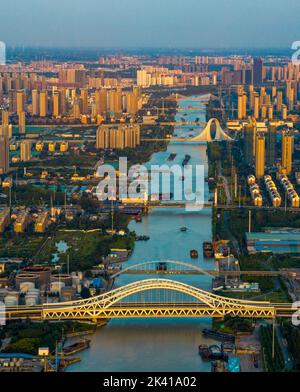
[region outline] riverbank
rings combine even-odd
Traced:
[[[23,353],[37,355],[39,347],[49,347],[50,352],[54,352],[56,347],[56,342],[63,339],[70,334],[76,333],[81,334],[91,334],[95,332],[95,325],[93,324],[70,321],[45,323],[41,323],[28,321],[10,321],[1,331],[1,339],[10,339],[9,343],[5,346],[3,353]]]

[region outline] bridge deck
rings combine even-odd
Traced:
[[[88,309],[70,306],[59,307],[59,303],[52,308],[46,306],[34,307],[34,309],[25,306],[23,310],[21,307],[9,308],[6,311],[7,320],[18,319],[49,320],[75,319],[86,320],[91,320],[117,318],[166,317],[204,317],[221,318],[227,315],[254,318],[291,317],[296,310],[292,308],[292,304],[268,304],[263,303],[259,307],[250,305],[246,308],[239,306],[221,307],[213,308],[207,304],[183,303],[178,304],[170,303],[160,303],[156,302],[150,303],[121,302],[108,308],[96,307],[92,309]]]
[[[293,276],[294,273],[291,271],[283,271],[285,270],[277,271],[224,271],[206,270],[202,271],[196,270],[174,270],[170,269],[165,271],[146,269],[126,269],[125,274],[142,275],[150,274],[163,275],[204,275],[206,274],[214,276],[240,276],[244,275],[257,276],[267,276],[271,277],[284,276]],[[115,274],[115,270],[110,273]]]

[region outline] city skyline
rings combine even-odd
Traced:
[[[294,0],[283,2],[267,0],[262,3],[257,0],[250,2],[243,2],[242,8],[239,0],[206,2],[197,0],[186,0],[183,8],[180,1],[168,0],[161,2],[154,0],[128,0],[124,2],[118,0],[104,1],[89,0],[85,9],[86,15],[82,9],[82,3],[78,0],[64,0],[63,4],[57,0],[53,0],[50,4],[35,0],[28,0],[24,2],[16,0],[9,2],[5,1],[1,8],[6,16],[0,27],[0,40],[11,46],[77,47],[122,48],[152,48],[156,47],[181,48],[290,48],[293,41],[299,40],[297,17],[300,11],[300,3]],[[190,23],[185,24],[185,13]],[[281,21],[286,21],[289,29],[284,28],[285,23]],[[18,30],[10,27],[14,25],[18,25]]]

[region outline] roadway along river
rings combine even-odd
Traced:
[[[108,325],[100,329],[93,335],[90,349],[85,351],[80,354],[82,362],[69,367],[68,371],[175,371],[197,371],[210,372],[210,364],[203,363],[198,353],[198,344],[211,342],[202,338],[201,329],[211,326],[211,319],[122,319],[110,321]],[[140,235],[150,236],[150,240],[146,242],[137,242],[133,253],[125,266],[134,265],[144,261],[169,260],[183,261],[196,264],[207,269],[213,269],[213,261],[204,261],[202,254],[202,241],[211,240],[212,235],[211,220],[211,210],[205,210],[197,212],[189,212],[182,209],[171,209],[152,210],[148,216],[144,217],[142,223],[131,222],[129,228],[136,231]],[[156,153],[148,164],[166,164],[170,165],[176,163],[180,165],[186,153],[191,156],[190,164],[203,164],[207,176],[207,164],[206,145],[185,144],[173,142],[169,144],[167,151]],[[174,275],[164,275],[163,278],[175,279],[207,290],[211,290],[211,278],[206,276]],[[188,121],[195,121],[197,117],[201,121],[205,121],[205,111],[187,111],[185,116],[185,111],[179,111],[175,118],[178,123],[183,116]],[[122,275],[117,279],[116,286],[121,286],[136,280],[152,278],[153,275]],[[195,107],[204,108],[204,103],[200,101],[206,97],[192,97],[188,99],[184,99],[179,102],[180,108]],[[197,135],[197,130],[190,130],[191,126],[177,126],[174,133],[180,136],[191,134]],[[199,249],[199,259],[191,260],[189,253],[191,249]],[[178,154],[173,162],[166,161],[172,151]],[[209,198],[207,183],[205,183],[205,200]],[[182,226],[189,228],[187,232],[179,231]]]

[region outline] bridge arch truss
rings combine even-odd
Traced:
[[[276,314],[276,309],[269,302],[248,301],[222,297],[188,285],[183,283],[168,279],[146,279],[126,285],[99,296],[84,300],[69,302],[58,304],[48,304],[43,306],[42,311],[42,319],[92,319],[140,317],[222,317],[228,315],[233,316],[257,318],[274,318]],[[180,293],[190,296],[196,300],[196,303],[173,303],[127,303],[122,301],[131,295],[152,290],[161,290],[161,289],[174,291]]]

